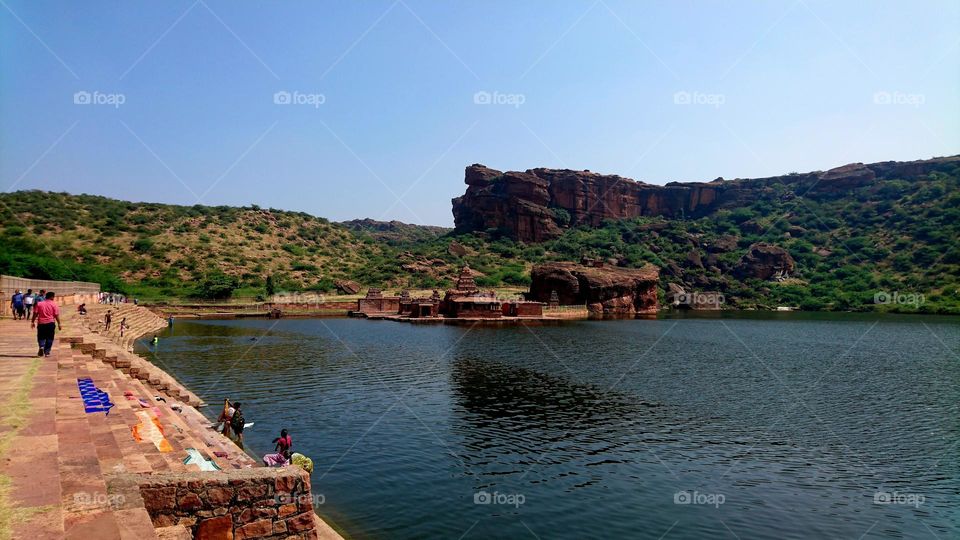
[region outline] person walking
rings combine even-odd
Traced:
[[[108,309],[107,313],[105,314],[104,323],[105,321],[104,331],[109,331],[112,321],[112,314],[111,310]]]
[[[23,299],[25,314],[29,320],[32,316],[32,310],[35,302],[35,298],[32,289],[28,289]]]
[[[19,289],[17,289],[11,299],[11,304],[12,312],[14,320],[22,319],[24,315],[23,295]]]
[[[121,321],[119,327],[119,333],[120,337],[124,337],[124,333],[127,328],[126,318],[124,316]]]
[[[55,294],[53,291],[46,293],[44,301],[36,305],[31,323],[31,328],[37,327],[37,338],[39,347],[37,356],[50,356],[54,340],[56,329],[63,329],[59,317],[59,307],[54,300]]]

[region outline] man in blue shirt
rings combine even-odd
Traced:
[[[24,316],[24,312],[23,295],[20,290],[16,290],[14,295],[12,296],[12,300],[11,307],[12,305],[13,316],[15,320],[22,319]]]

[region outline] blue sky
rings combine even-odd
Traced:
[[[39,189],[98,194],[134,201],[244,205],[300,210],[337,220],[364,217],[451,226],[450,198],[463,193],[463,167],[476,161],[498,169],[562,167],[618,174],[653,183],[761,176],[829,168],[850,162],[917,159],[960,153],[960,2],[885,2],[649,2],[612,0],[503,2],[429,1],[288,2],[166,1],[62,2],[1,0],[0,15],[0,189]]]

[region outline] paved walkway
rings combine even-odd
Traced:
[[[55,420],[56,407],[58,358],[63,354],[63,345],[55,344],[51,358],[38,358],[35,331],[31,330],[29,322],[4,319],[0,321],[0,459],[0,537],[31,538],[60,538],[64,536],[60,483],[58,471],[59,441]]]

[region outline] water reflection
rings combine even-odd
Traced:
[[[314,457],[318,470],[314,480],[332,508],[346,516],[358,536],[382,538],[467,537],[529,537],[531,529],[542,538],[631,537],[700,538],[736,534],[743,538],[858,537],[868,530],[875,537],[957,537],[960,484],[958,402],[960,329],[942,319],[779,316],[737,318],[724,313],[721,318],[685,317],[677,320],[588,322],[532,327],[500,328],[429,326],[338,319],[177,323],[172,335],[162,337],[157,357],[209,402],[239,395],[258,427],[247,434],[249,446],[262,451],[281,427],[291,428],[296,446]],[[874,504],[874,494],[880,489],[926,495],[920,507]],[[727,501],[718,507],[675,504],[673,495],[684,490],[723,494]],[[525,495],[526,503],[516,507],[474,503],[474,495],[481,491]]]

